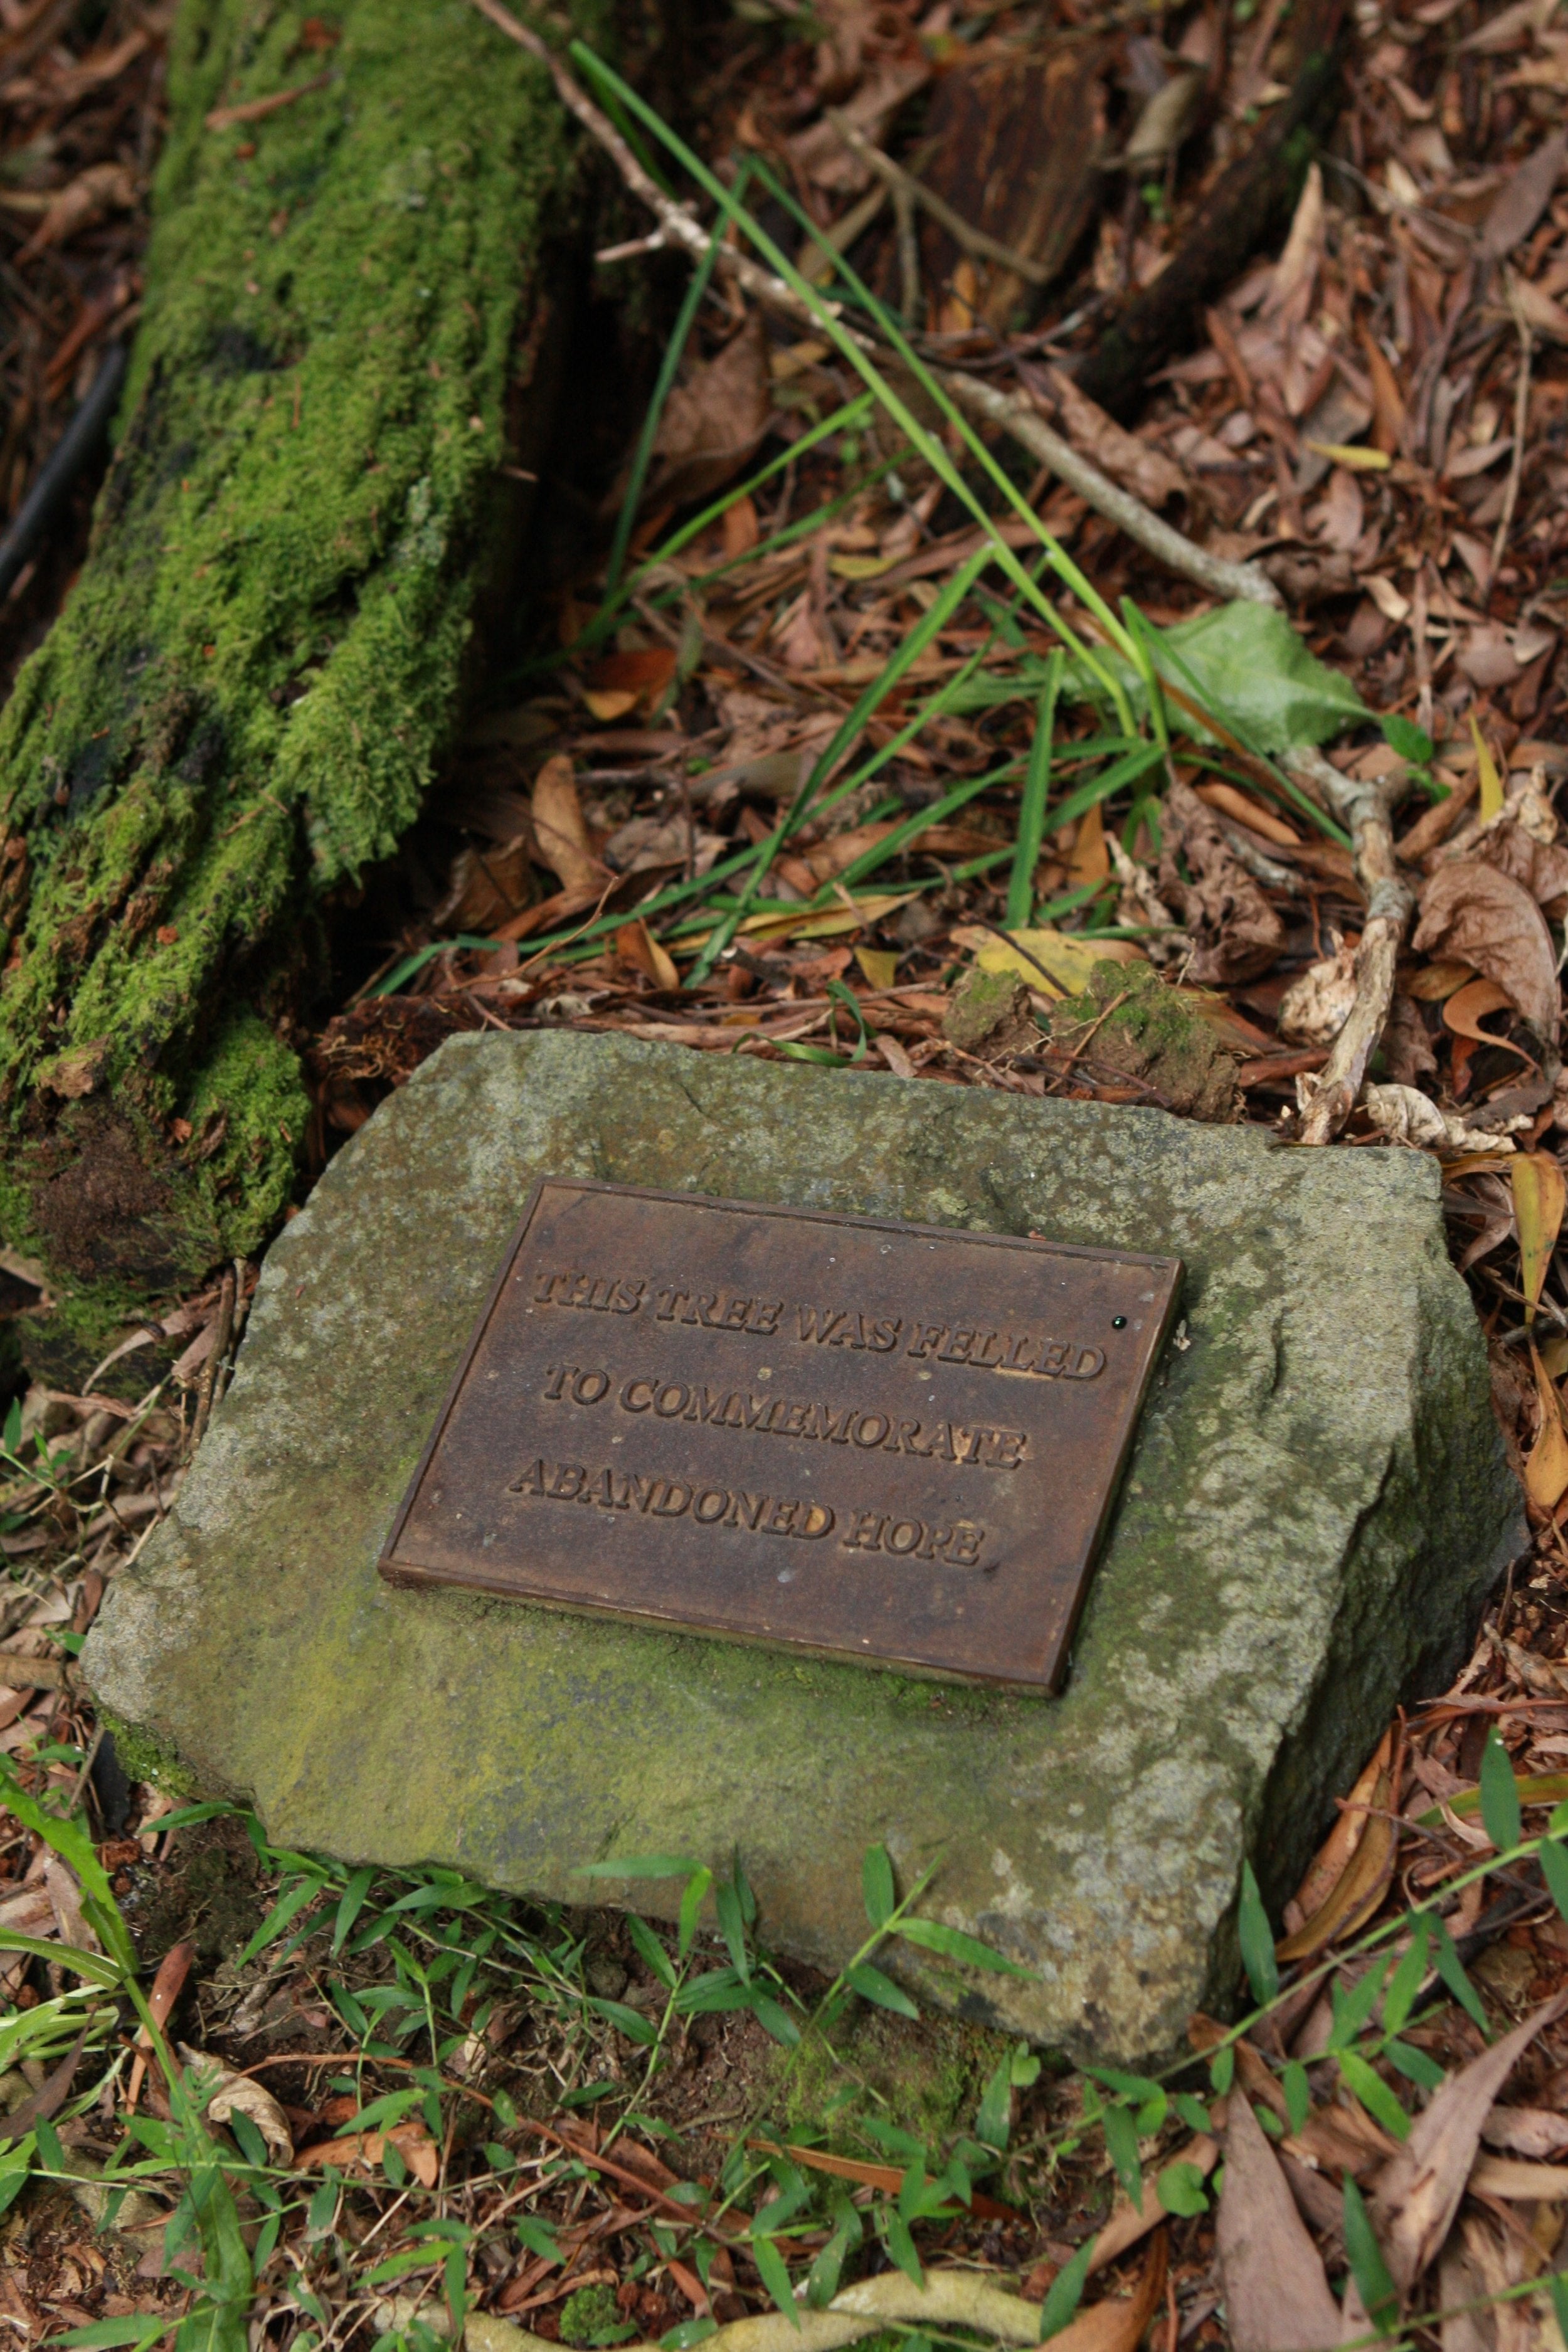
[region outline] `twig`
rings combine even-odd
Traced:
[[[921,287],[919,244],[915,224],[913,197],[906,191],[895,190],[893,197],[900,274],[900,307],[905,325],[912,331],[920,327]]]
[[[47,460],[0,545],[0,598],[5,596],[17,578],[105,432],[124,379],[126,364],[124,346],[117,342],[105,353],[89,389]]]
[[[1356,960],[1356,991],[1350,1015],[1333,1042],[1303,1120],[1300,1141],[1307,1145],[1327,1144],[1343,1127],[1359,1097],[1370,1061],[1381,1040],[1393,1001],[1396,961],[1415,901],[1395,864],[1392,812],[1398,782],[1357,782],[1345,776],[1315,749],[1300,749],[1285,755],[1286,768],[1312,791],[1351,833],[1357,881],[1366,897],[1368,911]]]
[[[896,201],[921,205],[969,254],[995,262],[1037,288],[1048,284],[1056,272],[990,236],[969,223],[923,183],[878,149],[839,109],[825,109],[827,121],[847,147],[888,185]]]
[[[1280,606],[1282,598],[1273,583],[1256,565],[1228,562],[1206,553],[1108,478],[1043,422],[1030,403],[957,372],[932,370],[933,377],[957,406],[1007,433],[1087,502],[1164,564],[1215,595]],[[816,332],[821,320],[783,279],[708,232],[690,210],[665,194],[605,115],[595,106],[539,35],[515,18],[500,0],[471,0],[481,15],[547,68],[562,102],[611,157],[628,189],[653,212],[665,228],[666,239],[700,260],[717,245],[719,261],[754,300]],[[858,333],[853,338],[864,349],[875,349],[869,339]],[[842,307],[822,298],[837,317]]]
[[[1509,299],[1521,347],[1515,393],[1514,445],[1503,504],[1494,538],[1488,583],[1489,600],[1500,569],[1514,518],[1522,476],[1533,346],[1532,332],[1523,315],[1510,280]]]
[[[79,1669],[70,1660],[61,1660],[7,1648],[0,1648],[0,1687],[9,1690],[37,1689],[64,1689],[75,1695],[82,1693],[86,1687]]]
[[[229,1344],[232,1332],[237,1289],[235,1268],[231,1265],[223,1276],[214,1343],[203,1370],[196,1410],[192,1431],[191,1449],[194,1454],[205,1433],[214,1404],[219,1367]]]

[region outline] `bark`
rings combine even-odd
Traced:
[[[578,198],[581,149],[541,67],[501,45],[462,1],[345,0],[329,49],[294,11],[257,13],[245,0],[184,0],[170,66],[171,129],[155,190],[146,305],[89,556],[62,616],[21,676],[0,728],[0,1240],[47,1275],[57,1370],[126,1315],[263,1241],[289,1200],[310,1108],[290,1031],[321,935],[322,902],[393,848],[416,814],[458,695],[473,614],[500,545],[523,542],[526,490],[497,468],[538,458],[559,349],[548,259]],[[247,102],[288,91],[291,102],[247,119]]]

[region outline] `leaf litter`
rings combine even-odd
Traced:
[[[551,586],[548,631],[472,715],[392,887],[374,888],[374,967],[313,1034],[311,1171],[455,1030],[569,1024],[922,1081],[1120,1102],[1307,1132],[1317,1084],[1371,1001],[1376,1031],[1333,1147],[1434,1151],[1533,1533],[1451,1691],[1392,1725],[1280,1919],[1244,1884],[1237,1926],[1253,2006],[1236,2026],[1194,2018],[1188,2058],[1150,2077],[1073,2071],[911,2007],[875,1958],[886,1936],[932,1929],[879,1849],[867,1857],[868,1948],[834,1986],[770,1955],[748,1886],[660,1856],[635,1865],[686,1880],[680,1927],[505,1902],[447,1874],[370,1874],[273,1851],[255,1821],[130,1781],[81,1695],[71,1659],[111,1576],[165,1513],[230,1370],[255,1273],[243,1265],[124,1341],[78,1396],[29,1389],[5,1424],[0,1884],[0,2305],[23,2340],[299,2345],[690,2343],[744,2320],[752,2352],[802,2341],[1058,2341],[1074,2352],[1422,2338],[1468,2348],[1557,2342],[1568,2315],[1568,1444],[1559,962],[1568,876],[1561,818],[1568,341],[1567,32],[1552,0],[1359,8],[1334,131],[1268,240],[1205,279],[1196,346],[1170,329],[1132,399],[1115,388],[1105,330],[1202,262],[1218,190],[1299,89],[1285,13],[793,7],[750,0],[708,52],[695,112],[742,246],[755,222],[808,289],[793,323],[725,265],[705,277],[667,354],[663,395],[600,490],[600,522]],[[31,50],[23,9],[0,40],[17,316],[0,490],[14,513],[107,345],[132,324],[163,26],[146,11]],[[86,507],[0,614],[11,665],[58,604]],[[1407,931],[1347,810],[1293,754],[1321,745],[1386,830]],[[1061,444],[1180,536],[1168,561],[1047,453]],[[1395,932],[1385,998],[1363,989],[1376,921]],[[840,320],[898,362],[869,380]],[[1016,404],[996,429],[973,424],[984,387]],[[647,266],[607,253],[602,282]]]

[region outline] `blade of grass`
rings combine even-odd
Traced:
[[[843,324],[835,307],[802,277],[790,259],[724,185],[620,77],[581,41],[574,41],[570,55],[602,90],[613,90],[662,143],[805,305],[939,478],[958,497],[992,541],[994,560],[1088,669],[1100,679],[1128,732],[1136,732],[1124,688],[1047,599],[1006,542],[939,438],[923,426]],[[959,435],[967,448],[1040,540],[1048,562],[1130,659],[1132,656],[1122,623],[1044,525],[907,341],[889,313],[876,311],[890,346]],[[757,175],[818,243],[821,234],[761,165]],[[871,299],[836,253],[835,264],[868,304]]]
[[[1064,664],[1059,648],[1049,656],[1047,681],[1040,697],[1020,812],[1018,835],[1004,918],[1009,929],[1027,926],[1033,909],[1033,880],[1044,835],[1044,823],[1050,774],[1056,707]]]
[[[715,246],[702,257],[693,272],[665,352],[638,438],[608,558],[601,612],[615,600],[663,412],[691,331],[718,263],[719,248]],[[751,173],[750,159],[742,157],[736,177],[737,192],[742,191]]]

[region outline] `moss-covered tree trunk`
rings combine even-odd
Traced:
[[[542,74],[460,0],[344,0],[321,21],[297,0],[184,0],[170,67],[171,131],[156,184],[146,305],[89,559],[49,638],[24,670],[0,726],[0,919],[6,951],[0,988],[0,1237],[50,1276],[54,1340],[90,1351],[119,1318],[264,1240],[290,1194],[309,1108],[289,1027],[323,895],[390,851],[415,814],[458,692],[475,600],[500,538],[518,539],[522,490],[499,469],[542,434],[557,348],[542,257],[573,212],[582,162]],[[238,122],[223,110],[295,89],[289,104]]]

